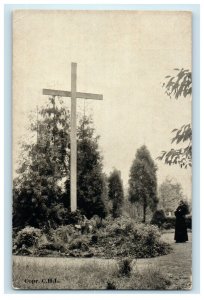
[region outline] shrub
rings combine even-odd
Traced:
[[[167,230],[174,228],[173,226],[172,228],[172,224],[167,222],[164,222],[161,228]]]
[[[163,223],[162,228],[165,229],[174,229],[175,227],[176,218],[173,216],[171,217],[166,217],[166,221]],[[187,215],[185,219],[186,221],[186,225],[188,229],[192,229],[192,217],[191,215]]]
[[[52,206],[49,212],[49,218],[51,222],[52,228],[56,228],[61,225],[67,224],[69,220],[69,213],[67,207],[66,209],[62,203],[58,204],[56,204]]]
[[[92,235],[91,240],[91,244],[97,244],[98,240],[98,235]]]
[[[113,221],[109,220],[107,223],[105,228],[101,228],[98,233],[100,237],[97,243],[98,248],[103,247],[103,252],[107,258],[116,257],[125,257],[127,256],[135,258],[140,258],[155,257],[155,256],[168,254],[172,248],[167,244],[160,240],[160,233],[157,227],[153,225],[149,225],[141,223],[135,223],[132,219],[125,217],[121,217]]]
[[[62,245],[58,243],[54,243],[48,242],[44,244],[37,248],[40,250],[44,250],[43,249],[55,251],[65,252],[66,250],[66,248]]]
[[[78,210],[74,211],[76,212],[68,212],[67,221],[68,224],[77,224],[81,221],[83,217],[80,211]]]
[[[14,240],[14,245],[15,249],[19,249],[23,247],[32,247],[37,245],[38,240],[42,234],[41,230],[36,228],[27,226],[28,227],[26,227],[18,232]]]
[[[165,229],[174,229],[175,228],[175,224],[176,220],[175,216],[171,216],[173,217],[166,217],[166,220],[162,227]]]
[[[98,228],[102,227],[103,222],[103,218],[102,220],[98,215],[94,215],[89,221],[89,224],[92,225],[93,229],[95,230],[96,229],[100,229]]]
[[[114,237],[117,235],[125,235],[125,236],[131,233],[134,227],[135,223],[135,221],[134,221],[130,218],[122,216],[118,218],[112,219],[113,218],[107,219],[105,224],[104,229],[108,234],[109,236],[113,236]]]
[[[59,251],[55,250],[55,251],[47,249],[40,249],[36,250],[34,254],[35,256],[44,257],[51,257],[55,256],[53,257],[63,256],[63,254]]]
[[[15,255],[19,253],[18,249],[24,248],[29,248],[33,254],[38,255],[46,255],[53,251],[53,255],[63,254],[67,256],[78,256],[85,257],[96,256],[110,258],[130,257],[131,258],[145,258],[168,254],[172,248],[169,245],[160,240],[160,232],[157,226],[140,223],[135,223],[135,221],[127,217],[121,217],[116,219],[108,218],[107,220],[103,220],[103,225],[98,229],[96,233],[83,235],[72,225],[61,226],[56,229],[51,229],[42,234],[42,230],[30,227],[25,228],[19,232],[14,240],[14,247]]]
[[[76,249],[84,251],[88,251],[89,249],[88,243],[87,239],[83,238],[77,238],[73,240],[69,245],[69,249],[72,250]]]
[[[106,289],[109,290],[116,290],[116,286],[114,282],[112,281],[107,281]]]
[[[151,224],[156,225],[160,228],[166,220],[166,217],[164,212],[161,208],[161,210],[156,210],[153,215],[151,222]]]
[[[73,238],[74,237],[79,235],[79,233],[77,233],[73,225],[67,225],[65,226],[61,226],[56,229],[52,230],[50,230],[48,238],[50,241],[62,244],[66,244],[70,242]]]
[[[119,276],[129,277],[131,275],[132,267],[131,265],[132,261],[132,260],[128,258],[124,258],[126,259],[121,260],[119,264],[119,268],[118,273]]]

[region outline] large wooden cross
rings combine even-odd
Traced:
[[[43,89],[43,95],[59,96],[64,97],[71,97],[71,175],[70,188],[71,208],[71,212],[76,211],[77,207],[77,151],[76,128],[76,110],[77,98],[88,99],[103,100],[103,95],[99,94],[85,93],[81,92],[77,92],[77,64],[75,63],[71,63],[71,91],[55,90],[47,89]]]

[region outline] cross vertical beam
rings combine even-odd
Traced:
[[[77,99],[76,96],[77,68],[77,64],[75,63],[71,63],[71,188],[70,192],[71,206],[71,212],[76,211],[77,207],[77,152],[76,133],[76,103]]]
[[[76,114],[77,98],[86,99],[99,100],[103,100],[103,95],[101,94],[97,94],[81,92],[77,92],[77,64],[75,63],[71,63],[71,91],[58,90],[48,89],[43,89],[43,95],[55,96],[66,97],[71,97],[71,132],[70,136],[71,152],[71,168],[70,175],[71,173],[70,180],[70,192],[71,208],[71,212],[76,211],[77,207],[77,145],[76,122]]]

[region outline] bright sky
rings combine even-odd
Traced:
[[[17,142],[21,135],[25,133],[25,126],[28,122],[28,112],[44,102],[46,96],[42,96],[42,88],[70,90],[71,82],[71,62],[76,62],[78,70],[77,81],[77,90],[81,92],[101,93],[104,97],[103,101],[86,100],[86,113],[93,113],[94,122],[97,132],[101,137],[99,142],[101,151],[104,157],[104,171],[108,174],[115,167],[120,170],[125,186],[128,182],[129,170],[137,149],[145,143],[154,159],[160,154],[161,150],[167,150],[174,147],[170,144],[171,130],[191,121],[191,99],[184,99],[176,100],[168,98],[161,87],[161,83],[166,75],[171,74],[174,68],[191,68],[191,13],[179,12],[158,12],[82,11],[16,11],[13,30],[14,40],[13,65],[13,104],[14,112],[13,116],[14,132],[13,140],[14,158],[14,168],[15,170],[16,157],[19,150]],[[158,183],[162,182],[166,176],[173,177],[183,185],[185,195],[191,196],[191,169],[183,170],[177,166],[169,167],[162,162],[156,161],[158,168]],[[83,100],[78,99],[78,110],[83,109]]]

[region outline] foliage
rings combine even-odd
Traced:
[[[28,227],[26,227],[18,232],[16,236],[13,240],[14,248],[16,250],[21,248],[24,247],[28,248],[31,247],[35,246],[37,244],[38,240],[42,234],[41,230],[39,230],[39,229],[27,226]]]
[[[68,217],[67,224],[77,224],[82,220],[83,216],[80,210],[78,210],[78,209],[74,212],[69,211],[68,213]]]
[[[163,229],[174,229],[175,227],[176,220],[175,215],[171,216],[166,216],[164,211],[161,209],[159,210],[157,210],[154,214],[151,221],[151,224],[157,225],[159,227]],[[183,201],[184,209],[186,211],[187,217],[186,215],[185,220],[187,227],[187,228],[191,229],[192,227],[192,218],[190,214],[189,215],[190,211],[188,202],[186,201],[180,200]],[[178,202],[176,206],[173,203],[173,207],[171,211],[173,211],[173,213],[178,205]],[[167,212],[171,210],[168,207]],[[168,202],[167,205],[169,205]],[[179,187],[179,184],[178,185]]]
[[[118,272],[119,276],[123,276],[130,277],[132,269],[131,262],[132,264],[132,260],[129,258],[126,258],[122,259],[119,263],[119,268]]]
[[[84,116],[80,121],[78,129],[77,168],[77,195],[78,203],[77,201],[78,209],[85,215],[90,219],[93,215],[97,215],[104,219],[107,213],[106,203],[107,199],[107,195],[105,191],[105,180],[104,175],[102,171],[102,158],[98,146],[98,141],[99,137],[94,135],[94,130],[92,120]],[[66,182],[66,197],[69,197],[70,193],[70,177]]]
[[[156,226],[137,223],[129,218],[121,217],[119,218],[110,218],[103,220],[103,225],[96,232],[92,233],[82,234],[82,232],[78,230],[76,226],[72,225],[61,226],[56,229],[51,229],[45,232],[35,228],[29,231],[33,233],[35,231],[41,233],[36,242],[33,240],[29,245],[28,242],[26,248],[27,250],[26,255],[47,256],[59,256],[90,257],[121,258],[125,257],[134,258],[154,257],[160,255],[164,255],[170,252],[171,249],[169,245],[160,240],[160,233]],[[19,250],[22,250],[23,244],[18,242]],[[31,234],[28,236],[33,238]],[[25,228],[26,232],[29,230]],[[17,241],[18,239],[18,234],[17,235]]]
[[[181,128],[172,130],[172,133],[174,133],[174,137],[172,138],[171,143],[175,143],[177,144],[181,142],[185,143],[186,141],[187,145],[185,147],[177,149],[172,149],[168,151],[162,151],[160,156],[156,158],[159,160],[164,160],[165,163],[169,165],[178,164],[182,169],[182,167],[187,168],[188,166],[192,167],[192,131],[191,124],[186,124],[188,125],[183,125]]]
[[[107,284],[106,289],[109,290],[116,290],[116,286],[114,282],[112,281],[107,281]]]
[[[55,243],[59,243],[63,245],[65,245],[69,243],[74,237],[78,237],[79,235],[76,231],[75,227],[71,224],[69,225],[61,226],[55,229],[50,229],[47,235],[48,236],[48,240]]]
[[[174,135],[170,143],[177,143],[175,144],[183,143],[183,147],[175,149],[172,149],[168,151],[162,151],[160,156],[158,156],[157,160],[163,160],[167,165],[177,164],[181,167],[187,168],[192,166],[192,131],[191,124],[185,124],[178,129],[173,129],[172,132]],[[177,98],[190,96],[192,93],[192,79],[191,72],[182,68],[181,70],[173,69],[178,72],[174,77],[170,75],[166,76],[167,81],[163,83],[163,87],[165,88],[165,92],[171,99],[172,95],[176,100]]]
[[[62,195],[62,189],[59,183],[59,179],[64,177],[68,169],[69,161],[68,156],[69,150],[67,146],[70,142],[69,136],[70,122],[69,124],[70,115],[61,104],[57,105],[55,97],[51,97],[46,106],[41,108],[38,112],[36,121],[30,123],[30,132],[36,134],[36,139],[32,143],[28,143],[25,141],[21,144],[23,161],[21,159],[19,169],[17,170],[18,176],[14,181],[13,196],[13,225],[22,227],[26,225],[30,225],[42,228],[46,223],[49,227],[48,219],[54,222],[56,221],[51,218],[51,214],[57,216],[53,210],[56,205],[60,204]]]
[[[178,72],[175,76],[167,75],[165,78],[168,80],[162,84],[165,89],[165,93],[171,98],[172,96],[176,98],[174,99],[177,99],[182,96],[185,97],[192,94],[192,77],[191,72],[187,69],[180,69],[176,68],[173,70]]]
[[[147,221],[146,220],[146,215],[147,207],[149,207],[153,210],[155,209],[158,202],[157,193],[157,179],[156,174],[157,168],[155,164],[150,155],[150,153],[145,145],[137,150],[135,158],[133,162],[130,170],[129,187],[129,200],[133,203],[141,203],[143,207],[143,222]]]
[[[167,215],[168,213],[169,212],[174,212],[176,208],[181,200],[186,200],[183,194],[182,188],[181,184],[177,182],[170,178],[166,178],[164,182],[160,185],[158,190],[159,200],[160,205],[164,210]]]
[[[151,224],[156,225],[159,227],[161,227],[166,220],[166,218],[165,214],[163,210],[156,210],[153,215],[151,222]]]
[[[31,122],[31,133],[36,133],[36,140],[31,143],[23,142],[22,147],[22,158],[18,172],[18,177],[14,180],[13,189],[13,227],[22,228],[27,225],[42,228],[45,226],[55,228],[61,225],[69,224],[74,219],[67,213],[70,209],[70,117],[69,111],[64,108],[61,99],[57,102],[55,97],[51,97],[46,107],[42,107],[38,112],[38,116],[37,121]],[[104,175],[102,171],[102,158],[98,148],[98,137],[94,133],[93,123],[90,117],[83,117],[79,122],[77,137],[78,148],[77,157],[78,168],[77,173],[77,185],[78,207],[82,213],[90,217],[95,214],[104,217],[107,212],[106,208],[107,194],[104,183]]]
[[[79,237],[75,239],[70,243],[69,248],[71,250],[75,249],[79,249],[83,251],[88,251],[89,249],[88,243],[86,238],[84,237]]]
[[[120,216],[121,214],[122,205],[124,201],[124,197],[123,186],[120,171],[119,171],[115,169],[114,170],[110,175],[108,179],[108,185],[109,191],[108,196],[109,194],[109,199],[112,203],[112,216],[115,218]]]
[[[163,229],[175,229],[175,224],[176,220],[175,216],[169,217],[167,216],[165,221],[162,226]],[[190,229],[192,229],[192,217],[191,215],[187,215],[185,218],[187,228]]]
[[[106,227],[100,229],[98,233],[99,236],[97,244],[98,247],[103,249],[103,255],[108,258],[117,257],[126,257],[137,258],[154,257],[160,255],[164,255],[170,252],[170,247],[165,243],[160,240],[160,233],[158,230],[158,228],[152,225],[148,225],[141,223],[137,223],[129,218],[122,217],[111,220],[110,218],[106,223]]]

